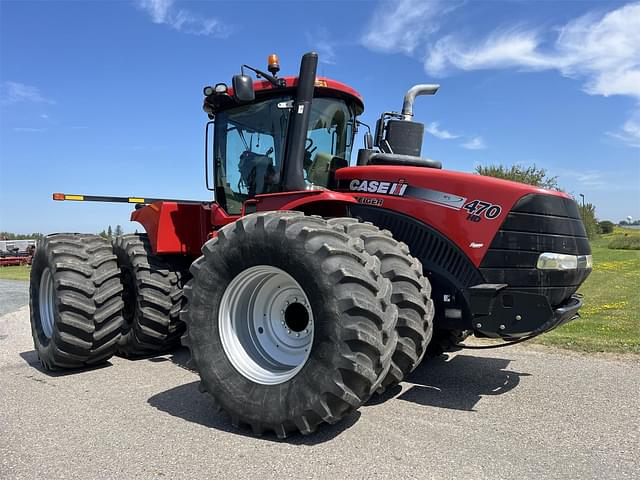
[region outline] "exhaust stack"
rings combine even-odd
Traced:
[[[413,104],[417,96],[426,95],[434,95],[441,86],[437,84],[420,84],[412,87],[405,93],[402,110],[402,119],[409,122],[413,116]]]
[[[318,56],[316,52],[310,52],[303,55],[298,79],[296,96],[290,118],[287,139],[286,153],[283,166],[284,180],[283,184],[285,191],[305,190],[305,185],[303,163],[305,151],[305,145],[309,123],[309,119],[315,84]]]

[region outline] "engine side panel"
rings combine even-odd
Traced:
[[[479,267],[502,224],[517,201],[529,194],[540,194],[563,198],[572,203],[572,199],[566,194],[522,184],[478,175],[421,167],[377,166],[346,167],[337,171],[338,190],[351,193],[358,203],[405,214],[430,226],[455,243],[470,260],[475,267]]]
[[[471,329],[471,306],[465,292],[472,286],[484,283],[481,273],[458,247],[434,228],[410,216],[382,208],[358,204],[349,206],[349,215],[374,224],[380,228],[390,230],[396,239],[408,245],[412,255],[422,263],[424,273],[430,281],[433,289],[432,294],[436,310],[435,322],[438,328],[448,328]],[[453,319],[446,311],[460,311],[460,315]]]

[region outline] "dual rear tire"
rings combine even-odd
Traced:
[[[122,334],[117,346],[118,355],[129,358],[141,357],[167,352],[179,345],[181,336],[184,332],[184,325],[179,318],[180,312],[184,305],[183,288],[185,280],[189,278],[188,270],[190,263],[187,257],[154,255],[146,234],[126,234],[115,238],[113,242],[113,251],[116,256],[123,288],[123,325]]]
[[[78,234],[55,234],[44,238],[37,249],[33,260],[30,281],[30,309],[32,333],[35,349],[44,368],[50,370],[88,367],[104,362],[113,355],[121,338],[122,322],[122,307],[120,273],[110,243],[99,236]]]
[[[184,331],[184,326],[178,317],[183,306],[182,283],[188,276],[189,262],[182,258],[166,258],[154,255],[145,235],[126,235],[115,238],[114,243],[96,235],[74,234],[56,234],[45,237],[38,247],[32,265],[30,284],[31,327],[35,350],[45,369],[82,368],[103,363],[116,354],[127,357],[136,357],[167,352],[177,346]]]

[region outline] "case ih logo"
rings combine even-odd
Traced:
[[[349,185],[349,189],[352,191],[356,191],[370,193],[375,193],[396,196],[403,196],[408,186],[403,179],[396,182],[391,182],[372,180],[368,180],[352,179]]]

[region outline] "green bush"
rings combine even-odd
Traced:
[[[592,203],[587,203],[587,204],[579,206],[580,215],[584,225],[587,235],[588,239],[595,239],[600,232],[600,228],[597,220],[595,214],[595,207]]]
[[[614,227],[614,223],[610,221],[606,220],[599,222],[599,225],[601,233],[606,234],[613,233]]]
[[[640,250],[640,236],[624,234],[613,236],[608,245],[608,248],[611,249],[636,250]]]
[[[557,176],[550,176],[545,168],[540,168],[535,165],[526,167],[519,165],[513,165],[509,167],[501,165],[493,165],[485,166],[479,165],[475,167],[476,173],[485,176],[489,176],[513,181],[549,189],[560,190],[558,186]]]

